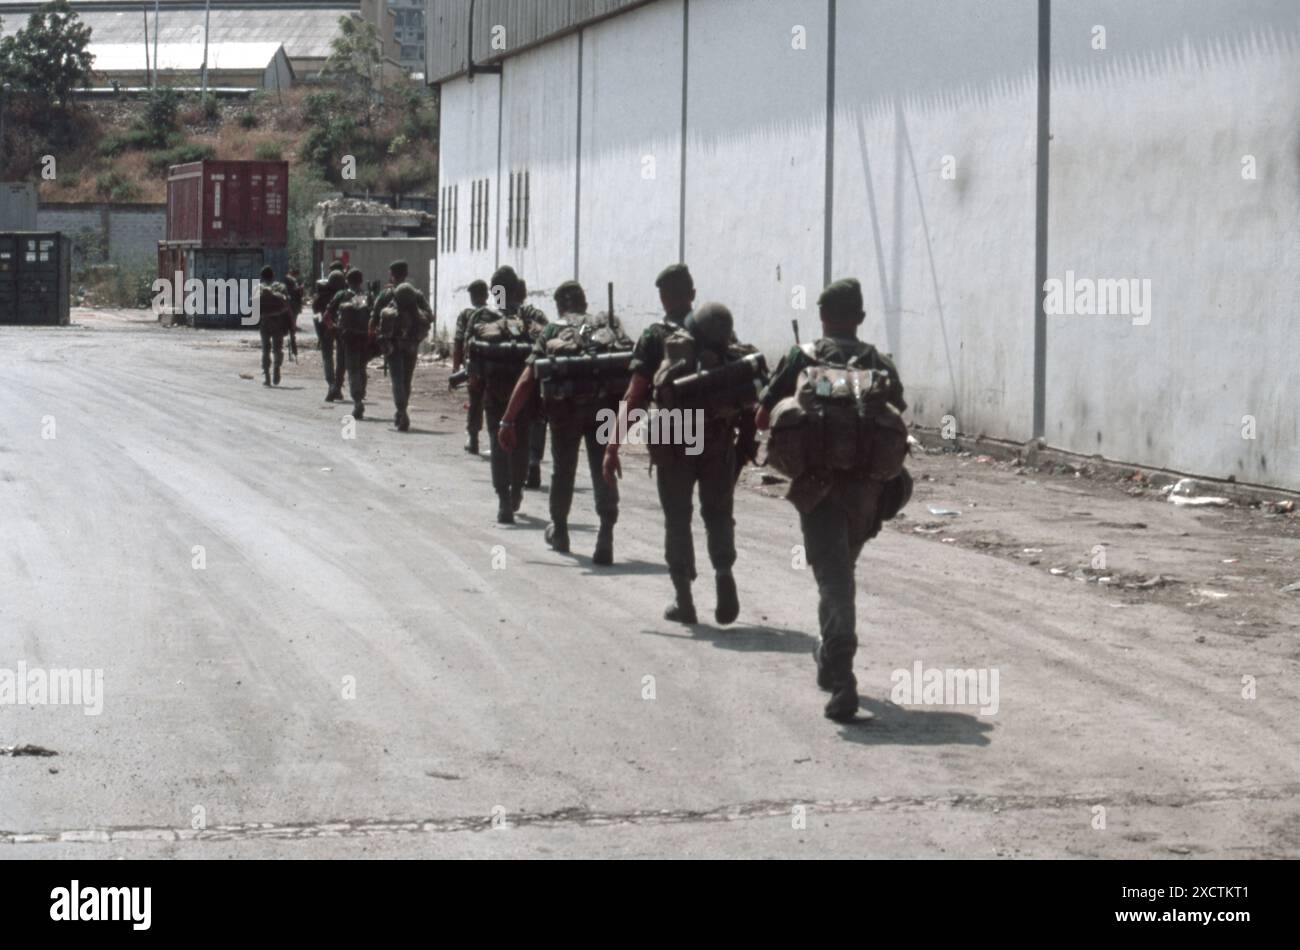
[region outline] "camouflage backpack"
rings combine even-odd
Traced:
[[[630,379],[630,364],[634,344],[617,321],[602,314],[594,317],[583,316],[578,324],[564,320],[552,325],[556,331],[545,337],[545,356],[535,361],[534,370],[540,385],[541,395],[551,409],[561,408],[560,404],[569,404],[576,408],[617,398],[625,392]]]
[[[292,305],[286,289],[280,282],[270,284],[259,284],[258,293],[259,315],[262,327],[267,333],[280,334],[288,332],[292,316]]]
[[[765,360],[757,348],[735,341],[730,313],[717,305],[705,305],[689,318],[685,327],[675,328],[664,340],[664,356],[653,380],[655,405],[661,409],[703,410],[707,420],[731,419],[756,405],[760,386],[767,376]]]
[[[475,312],[467,332],[470,373],[483,379],[489,392],[500,398],[508,398],[533,348],[528,326],[515,314],[504,314],[487,307]]]
[[[394,290],[391,303],[381,310],[379,334],[386,345],[409,349],[418,347],[427,336],[432,323],[431,317],[421,306],[419,290],[408,283],[403,283]]]
[[[367,293],[348,290],[349,297],[338,306],[338,324],[340,332],[350,341],[368,337],[371,302]]]
[[[908,429],[898,409],[890,402],[897,380],[888,368],[866,366],[870,354],[854,357],[839,365],[817,361],[814,344],[807,344],[801,349],[812,362],[800,375],[795,394],[779,402],[772,412],[767,465],[793,479],[813,470],[852,471],[876,481],[887,482],[901,474],[908,451]]]

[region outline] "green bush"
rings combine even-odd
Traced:
[[[165,146],[171,133],[175,130],[177,114],[180,106],[181,96],[174,88],[162,86],[154,89],[147,96],[144,111],[132,128],[146,137],[148,147],[160,148]]]
[[[96,176],[95,185],[96,194],[108,201],[129,202],[138,197],[140,190],[137,183],[116,171],[109,171]]]
[[[122,132],[108,135],[99,144],[98,151],[101,156],[112,157],[126,151],[156,148],[166,145],[166,141],[158,142],[156,135],[139,127],[134,127]]]
[[[240,127],[247,130],[255,128],[259,125],[260,120],[256,113],[251,111],[244,111],[238,117],[238,123]]]
[[[263,142],[256,146],[254,153],[254,158],[261,161],[278,161],[283,159],[283,148],[281,143],[275,142]]]
[[[152,168],[160,172],[165,172],[169,166],[216,158],[215,149],[210,146],[190,143],[181,145],[155,152],[150,155],[149,161]]]
[[[203,117],[209,121],[215,121],[219,119],[220,115],[220,108],[217,98],[210,94],[202,97],[201,102],[201,108]]]

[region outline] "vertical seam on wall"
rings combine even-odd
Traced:
[[[1047,325],[1043,289],[1047,276],[1049,175],[1050,103],[1051,0],[1038,0],[1038,69],[1037,110],[1035,255],[1034,392],[1032,438],[1041,438],[1045,435],[1046,387],[1046,347]]]
[[[836,78],[836,30],[837,0],[828,0],[828,57],[826,87],[826,129],[824,235],[824,261],[823,286],[828,286],[832,279],[834,179]]]
[[[498,109],[497,170],[498,194],[500,194],[500,184],[502,177],[502,134],[504,103],[504,74],[505,68],[503,63],[502,69],[498,76]],[[498,200],[496,212],[496,221],[494,238],[495,258],[494,269],[500,267],[500,204]]]
[[[681,124],[680,161],[679,173],[680,181],[679,210],[679,262],[685,262],[686,220],[687,194],[686,190],[687,178],[687,157],[689,50],[689,10],[690,0],[683,0],[683,38]]]
[[[578,33],[577,104],[577,127],[575,157],[575,197],[574,236],[574,261],[573,280],[579,280],[580,251],[581,189],[582,180],[581,167],[583,120],[583,81],[584,59],[584,41],[585,31],[580,29]]]

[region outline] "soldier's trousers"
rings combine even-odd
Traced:
[[[483,403],[487,424],[493,485],[498,497],[504,500],[512,498],[522,492],[528,469],[531,437],[532,413],[528,408],[516,420],[517,445],[514,451],[508,454],[501,446],[498,440],[499,424],[509,403],[509,394],[495,395],[489,390],[485,390]]]
[[[326,328],[321,320],[315,320],[314,324],[320,350],[325,379],[328,388],[332,391],[336,388],[336,373],[341,374],[343,370],[342,343],[337,337],[336,332]],[[342,379],[338,378],[338,388],[341,389]]]
[[[367,384],[367,342],[363,337],[352,341],[345,340],[343,344],[343,364],[346,370],[350,396],[354,406],[362,405],[365,399]]]
[[[547,431],[547,420],[543,414],[537,413],[534,417],[530,427],[529,443],[530,447],[529,454],[529,460],[530,466],[540,466],[545,456],[545,451]]]
[[[484,392],[482,388],[477,389],[470,387],[468,393],[468,404],[466,424],[466,430],[469,435],[477,437],[483,426],[483,408]]]
[[[837,478],[829,494],[809,513],[800,515],[806,558],[813,571],[819,590],[819,623],[822,642],[821,661],[837,684],[852,677],[852,667],[857,648],[855,593],[855,565],[864,545],[877,528],[876,509],[882,486],[867,479]]]
[[[596,437],[601,425],[593,412],[585,417],[563,421],[551,420],[553,470],[549,494],[550,518],[555,524],[567,524],[573,497],[580,452],[585,444],[596,510],[601,521],[617,522],[619,506],[619,492],[616,485],[612,486],[605,482],[602,471],[605,446]]]
[[[720,435],[710,440],[707,429],[703,453],[696,456],[686,455],[683,447],[673,447],[671,454],[665,451],[656,465],[658,492],[665,519],[665,558],[671,574],[695,580],[696,566],[692,530],[695,487],[699,487],[701,515],[706,528],[709,557],[715,572],[729,572],[736,560],[733,511],[734,491],[734,445],[730,438]]]
[[[401,413],[406,413],[410,399],[414,373],[418,360],[418,347],[404,349],[395,345],[390,351],[388,362],[395,408]]]
[[[284,333],[271,333],[264,330],[260,333],[261,342],[262,366],[264,374],[269,372],[272,366],[272,355],[274,355],[274,366],[277,370],[282,367],[284,356]]]

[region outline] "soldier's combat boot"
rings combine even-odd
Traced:
[[[676,594],[676,600],[665,610],[664,617],[667,621],[690,625],[697,623],[697,615],[691,591],[691,581],[688,575],[682,574],[673,574],[672,579]]]
[[[281,382],[281,366],[275,365],[273,372],[273,382],[275,386],[279,386]]]
[[[271,383],[270,370],[264,370],[264,386],[269,388],[272,384]]]
[[[342,401],[342,394],[340,389],[330,387],[324,400],[331,403],[335,402]]]
[[[545,530],[545,540],[552,549],[559,553],[570,554],[570,542],[567,525],[552,523]]]
[[[497,519],[497,524],[512,525],[515,523],[512,503],[508,495],[501,495],[499,501]]]
[[[365,410],[363,401],[354,403],[352,415],[355,420],[360,421],[364,418]]]
[[[740,608],[736,584],[732,572],[719,572],[716,576],[716,584],[717,600],[715,610],[715,620],[721,625],[729,625],[737,619]]]
[[[824,714],[827,718],[837,722],[848,722],[853,720],[859,708],[856,678],[850,673],[835,678],[831,691],[832,695],[824,708]]]
[[[834,686],[833,679],[829,670],[823,663],[822,658],[822,645],[818,644],[814,649],[813,654],[815,660],[817,671],[816,681],[819,688],[827,692],[834,692]]]
[[[479,455],[479,442],[477,433],[467,433],[467,437],[464,449],[467,454]]]
[[[614,522],[602,518],[595,548],[592,558],[592,563],[601,566],[608,566],[613,564],[613,538]]]
[[[541,488],[541,477],[540,464],[532,463],[529,467],[525,484],[526,488],[535,490]]]
[[[522,506],[523,494],[523,487],[512,489],[510,498],[511,508],[511,512],[518,512]]]
[[[396,419],[396,427],[401,432],[407,432],[410,428],[410,420],[408,414],[404,411],[398,411]]]

